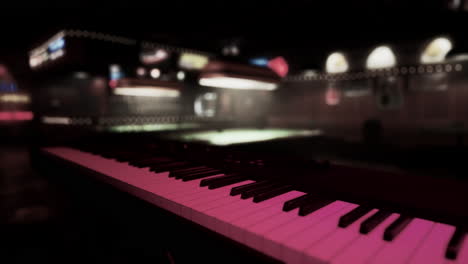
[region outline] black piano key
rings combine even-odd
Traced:
[[[343,228],[347,227],[372,210],[372,208],[371,207],[363,206],[362,205],[356,208],[344,215],[340,217],[339,221],[338,226]]]
[[[211,176],[222,174],[222,171],[218,170],[211,170],[209,171],[198,173],[188,175],[182,178],[182,181],[186,182],[187,181],[196,180],[194,179],[199,179]]]
[[[276,183],[272,183],[270,184],[261,186],[257,186],[259,187],[253,189],[247,190],[241,193],[241,199],[247,199],[253,197],[257,195],[265,192],[270,191],[277,188],[281,186],[280,184]]]
[[[452,259],[452,260],[456,259],[457,256],[463,244],[464,240],[466,240],[466,231],[462,230],[461,228],[457,228],[451,238],[448,245],[445,253],[445,257],[448,259]],[[468,241],[464,241],[467,242],[468,242]]]
[[[135,162],[136,162],[149,159],[155,156],[152,154],[148,154],[146,155],[141,155],[130,158],[127,162],[131,165],[132,164]]]
[[[401,215],[398,219],[397,219],[385,229],[383,239],[386,241],[391,241],[397,237],[411,222],[414,219],[411,217]]]
[[[157,173],[168,171],[173,171],[171,170],[178,169],[187,168],[191,166],[193,167],[194,165],[187,162],[173,162],[171,163],[159,166],[153,166],[151,169],[151,171],[153,171]]]
[[[293,186],[291,185],[285,185],[287,186],[282,186],[278,188],[277,188],[261,193],[254,196],[253,201],[254,203],[258,203],[275,197],[283,194],[293,190]]]
[[[137,159],[137,158],[141,157],[138,153],[132,152],[127,152],[123,153],[118,153],[112,157],[119,162],[127,162],[131,160]]]
[[[194,166],[192,167],[179,169],[173,170],[169,172],[169,177],[174,177],[179,174],[183,174],[184,173],[197,171],[201,169],[205,169],[209,167],[206,166]]]
[[[251,183],[244,185],[232,188],[230,192],[230,195],[233,196],[238,195],[245,191],[257,188],[257,187],[266,185],[271,184],[271,183],[272,182],[264,180],[266,181],[262,181]]]
[[[204,169],[199,169],[186,172],[174,174],[176,175],[174,177],[177,179],[181,179],[185,177],[186,176],[197,173],[207,172],[213,170],[213,168],[202,168]]]
[[[209,185],[208,188],[209,189],[211,190],[227,186],[232,184],[241,182],[246,180],[249,178],[246,176],[242,176],[238,175],[240,176],[234,176],[230,178],[223,179],[219,181],[217,181]]]
[[[154,158],[150,158],[138,161],[134,161],[129,164],[132,165],[136,167],[146,167],[166,162],[172,161],[171,159],[158,157],[152,157]]]
[[[239,175],[237,174],[224,174],[226,175],[222,175],[215,177],[213,177],[209,179],[205,179],[200,182],[200,187],[209,186],[209,185],[223,180],[228,179],[235,177],[239,177]]]
[[[359,232],[362,234],[367,234],[369,233],[391,215],[391,212],[386,211],[384,210],[380,210],[361,223]]]
[[[172,172],[176,170],[189,169],[194,167],[198,165],[192,164],[185,164],[177,165],[171,164],[173,165],[164,164],[166,165],[154,165],[150,167],[150,171],[153,171],[157,173],[166,172]]]
[[[306,194],[301,196],[285,202],[283,206],[283,211],[287,212],[295,209],[300,207],[303,204],[309,200],[312,199],[313,195],[309,194]]]
[[[316,197],[316,198],[309,200],[304,204],[299,207],[299,215],[301,216],[305,216],[318,210],[331,203],[336,201],[337,200],[318,198],[320,197]]]

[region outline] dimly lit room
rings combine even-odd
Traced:
[[[0,4],[0,230],[2,263],[152,263],[175,264],[185,263],[410,264],[468,264],[468,149],[465,145],[468,129],[468,0],[252,1],[117,0],[113,1],[35,1],[17,0]]]

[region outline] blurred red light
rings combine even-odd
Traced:
[[[25,121],[32,120],[33,118],[33,113],[30,111],[12,111],[10,112],[6,111],[2,111],[4,112],[0,112],[0,121]]]
[[[268,67],[278,74],[278,75],[282,77],[286,76],[289,70],[289,68],[288,64],[284,58],[280,56],[273,59],[268,62]]]

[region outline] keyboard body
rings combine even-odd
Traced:
[[[102,183],[163,210],[179,219],[183,219],[230,241],[261,257],[262,261],[279,261],[287,263],[467,263],[468,247],[463,235],[457,247],[455,260],[446,257],[448,246],[462,227],[456,222],[448,223],[441,217],[430,215],[430,211],[423,208],[419,212],[395,206],[386,199],[363,203],[361,201],[370,195],[346,195],[339,188],[355,187],[346,181],[346,176],[351,179],[350,175],[366,175],[363,168],[350,170],[349,167],[333,165],[334,171],[313,168],[312,173],[321,177],[315,176],[314,184],[309,180],[286,176],[295,187],[283,191],[261,202],[253,202],[262,193],[258,191],[250,197],[231,196],[230,192],[235,188],[262,181],[261,177],[251,177],[239,180],[231,184],[211,190],[208,186],[200,187],[202,181],[228,174],[225,170],[232,170],[229,166],[218,172],[216,168],[206,175],[192,180],[170,177],[171,170],[151,171],[149,167],[134,167],[130,162],[108,157],[70,147],[53,147],[42,149],[43,156],[60,163],[64,163]],[[287,212],[283,210],[286,202],[311,194],[332,199],[315,200]],[[391,233],[391,225],[396,223],[396,229],[403,227],[392,241],[386,241],[383,236]],[[327,183],[335,174],[340,175],[342,180],[340,185]],[[345,216],[352,220],[344,227],[339,226]],[[361,233],[362,226],[370,226],[371,231],[365,235]],[[390,189],[392,185],[384,181],[386,177],[380,176],[381,184],[386,184]],[[174,231],[173,236],[180,240],[184,235]],[[284,187],[285,182],[281,181],[281,186],[274,185],[267,188]],[[200,171],[194,171],[191,175],[199,175]],[[463,219],[452,215],[450,219]],[[360,193],[354,189],[351,193]],[[404,223],[408,215],[410,220]],[[203,255],[212,254],[204,251]],[[300,217],[301,211],[306,214]],[[436,215],[444,215],[438,211]]]

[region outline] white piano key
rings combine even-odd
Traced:
[[[303,256],[304,249],[311,245],[319,242],[332,234],[338,227],[339,218],[353,209],[344,209],[346,210],[341,210],[320,221],[316,224],[306,229],[301,232],[282,241],[283,245],[281,248],[281,259],[287,263],[300,263]],[[374,213],[378,210],[375,209],[370,212]],[[369,213],[364,216],[369,216],[372,214]]]
[[[366,235],[362,235],[341,251],[331,258],[331,263],[336,264],[361,264],[368,263],[368,260],[374,255],[389,242],[383,240],[383,234],[385,229],[400,216],[395,213],[389,217],[385,220],[370,233]]]
[[[406,263],[421,243],[427,236],[431,230],[434,224],[434,222],[417,218],[416,218],[392,241],[386,244],[370,261],[374,263],[391,264]]]
[[[277,214],[282,211],[282,207],[284,202],[295,198],[303,194],[302,192],[292,191],[286,193],[257,204],[263,206],[262,208],[252,214],[246,216],[233,221],[230,224],[228,232],[230,237],[245,244],[245,237],[247,232],[247,227],[256,223],[260,223],[269,217]]]
[[[309,235],[315,237],[308,242],[308,246],[305,242],[305,246],[297,247],[295,252],[292,254],[298,254],[302,251],[302,263],[326,263],[330,261],[333,256],[334,256],[356,239],[363,235],[359,233],[360,224],[379,210],[374,209],[347,227],[343,228],[338,227],[339,215],[338,218],[333,220],[330,226],[324,224],[315,226],[311,231],[314,232]],[[333,232],[325,238],[318,241],[317,239],[320,239],[320,234],[315,235],[316,230],[321,231]],[[323,228],[323,231],[319,230]]]
[[[408,263],[417,264],[425,264],[430,263],[439,264],[443,264],[447,261],[445,257],[446,248],[456,228],[453,226],[440,223],[437,223],[424,241],[409,260]]]
[[[341,211],[353,208],[356,205],[341,201],[336,201],[306,216],[300,216],[296,215],[293,220],[285,224],[266,233],[263,238],[263,243],[264,247],[262,251],[280,260],[281,256],[281,248],[283,245],[283,241],[299,233],[316,224],[320,221],[325,219],[330,216]]]

